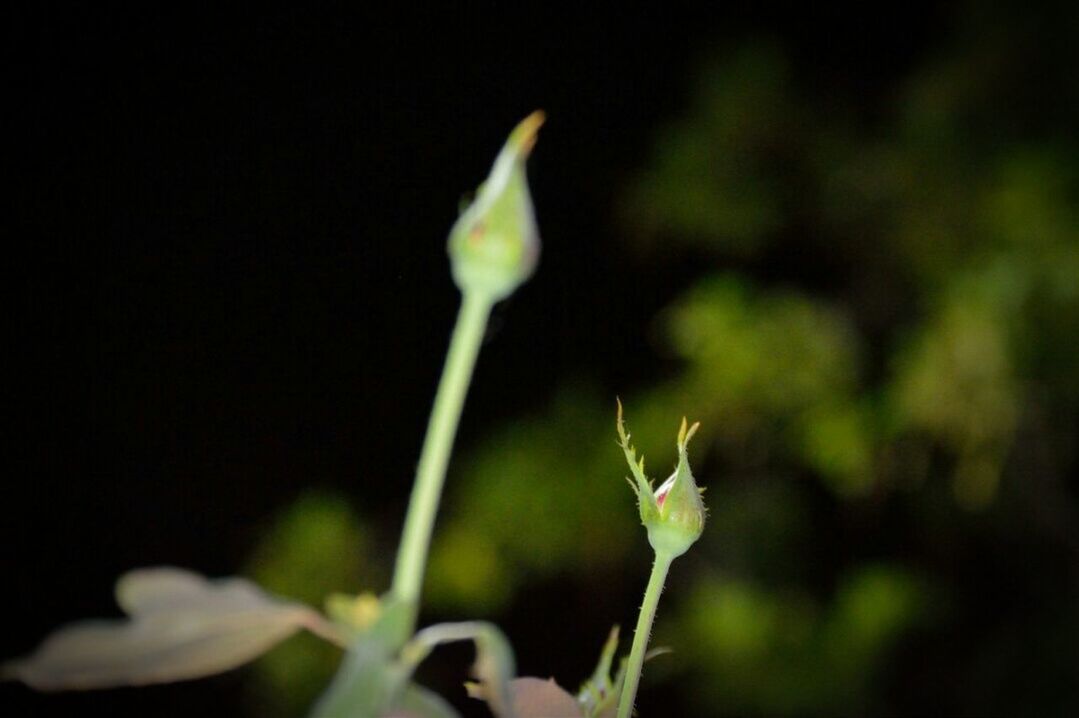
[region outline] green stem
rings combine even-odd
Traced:
[[[640,611],[619,704],[617,718],[629,718],[633,707],[643,665],[646,650],[659,600],[667,574],[674,557],[665,553],[657,553],[655,559]]]
[[[430,418],[417,470],[398,553],[392,587],[393,596],[410,606],[409,636],[415,626],[429,546],[448,463],[464,402],[493,302],[485,293],[465,292],[463,298]]]

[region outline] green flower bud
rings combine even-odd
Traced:
[[[506,297],[532,275],[538,260],[540,243],[525,171],[525,162],[536,140],[536,133],[545,119],[543,112],[536,111],[523,120],[513,131],[495,161],[487,180],[478,189],[475,199],[463,212],[451,230],[448,245],[454,279],[462,292],[476,291],[496,301]]]
[[[641,520],[648,532],[649,541],[656,553],[676,557],[684,553],[700,537],[704,526],[706,511],[701,495],[703,490],[698,488],[688,463],[687,444],[699,427],[699,423],[688,426],[684,417],[678,436],[679,459],[675,471],[656,491],[644,472],[644,458],[638,459],[623,425],[621,402],[618,406],[617,429],[620,441],[635,480],[627,479],[637,496]]]

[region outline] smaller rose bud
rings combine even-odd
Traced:
[[[674,472],[657,490],[653,490],[652,483],[645,474],[643,457],[638,459],[623,425],[621,404],[619,401],[617,427],[620,441],[635,480],[628,481],[637,495],[640,517],[647,530],[650,543],[657,554],[664,554],[673,558],[683,554],[700,536],[703,531],[706,510],[688,462],[687,444],[699,427],[699,422],[689,426],[684,418],[679,432],[678,443],[679,460]]]
[[[448,246],[455,281],[462,292],[474,291],[486,295],[493,301],[505,298],[532,275],[538,260],[540,242],[525,170],[525,163],[536,140],[536,133],[544,120],[544,114],[538,110],[526,118],[514,129],[497,158],[486,181],[480,187],[474,200],[463,212],[451,230]]]

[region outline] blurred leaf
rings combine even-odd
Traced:
[[[320,603],[330,593],[355,591],[362,587],[374,587],[381,581],[383,568],[370,561],[368,555],[368,540],[363,524],[344,496],[322,491],[312,491],[304,494],[274,518],[249,560],[248,571],[260,584],[285,595],[293,596],[313,604]]]
[[[420,630],[402,652],[403,663],[414,668],[437,646],[444,643],[471,639],[476,645],[476,659],[471,671],[478,682],[468,688],[469,695],[486,701],[494,714],[500,718],[513,718],[513,696],[509,688],[516,669],[512,650],[507,639],[497,627],[487,622],[479,621],[437,624]]]
[[[817,300],[793,292],[761,291],[734,275],[706,279],[685,294],[667,314],[668,335],[675,351],[689,362],[688,373],[710,404],[730,407],[726,411],[734,414],[734,407],[785,415],[837,394],[846,394],[856,387],[859,374],[859,339],[847,316]]]
[[[864,672],[866,664],[873,661],[882,650],[887,648],[920,613],[925,607],[925,587],[905,571],[893,566],[879,565],[865,565],[847,577],[839,587],[823,628],[822,641],[829,653],[829,662],[835,671],[841,669],[854,682]]]
[[[556,684],[553,679],[545,680],[533,677],[524,677],[513,680],[509,685],[514,711],[517,718],[582,718],[584,714],[574,697]],[[475,698],[485,698],[483,693],[470,688],[470,695]]]
[[[439,532],[432,551],[429,571],[431,578],[426,592],[432,602],[440,606],[468,606],[472,611],[485,612],[501,606],[512,592],[512,580],[509,568],[499,555],[498,544],[489,534],[489,528],[475,521],[474,514],[471,521],[457,521]]]
[[[333,638],[336,630],[310,607],[273,598],[245,579],[231,578],[211,582],[195,573],[169,566],[130,571],[117,582],[117,601],[130,617],[128,621],[90,621],[65,626],[49,636],[31,657],[5,665],[5,676],[16,678],[39,690],[85,689],[177,681],[215,674],[244,664],[304,627]]]
[[[621,207],[625,225],[650,244],[693,243],[723,253],[748,256],[758,251],[772,232],[783,224],[785,211],[773,157],[792,131],[788,101],[788,66],[782,54],[774,47],[758,44],[741,47],[732,57],[703,74],[691,114],[660,131],[650,163],[626,193]]]
[[[874,418],[868,408],[850,401],[838,402],[822,403],[800,414],[797,420],[798,442],[806,464],[817,471],[830,488],[837,494],[843,496],[865,495],[874,484]]]
[[[516,583],[526,576],[548,574],[572,567],[611,565],[627,553],[630,546],[622,539],[636,523],[635,512],[603,512],[603,521],[597,520],[596,507],[617,505],[626,497],[618,468],[611,466],[609,448],[602,442],[582,441],[580,437],[609,435],[611,402],[599,401],[591,391],[564,391],[542,415],[512,424],[494,434],[461,463],[463,475],[449,483],[453,494],[448,498],[449,520],[434,538],[426,596],[435,606],[473,609],[476,605],[494,608],[511,595]],[[566,501],[567,492],[572,491],[574,501]]]
[[[952,451],[956,458],[955,481],[956,494],[961,503],[970,507],[984,506],[995,494],[1005,451],[1011,442],[1019,412],[1018,398],[1006,325],[995,304],[970,295],[958,293],[933,320],[925,325],[899,356],[892,391],[892,401],[906,425],[915,430],[922,430]],[[984,288],[998,291],[1001,285],[996,279],[988,279],[992,283]]]
[[[674,655],[686,680],[700,687],[694,698],[700,706],[739,713],[751,710],[774,715],[845,714],[861,712],[870,681],[897,639],[919,619],[926,603],[926,588],[901,567],[884,565],[865,565],[844,577],[831,601],[823,606],[798,591],[773,591],[749,581],[732,578],[702,582],[679,608],[671,641],[680,648]],[[667,625],[660,626],[660,633],[670,630]]]

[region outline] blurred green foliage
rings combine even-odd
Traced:
[[[244,573],[272,593],[300,600],[318,608],[333,593],[352,593],[380,586],[388,569],[369,560],[370,542],[358,516],[343,497],[324,492],[311,492],[301,496],[268,526]],[[302,716],[330,681],[340,660],[341,650],[314,636],[304,633],[273,650],[254,664],[251,684],[252,702],[259,716]]]
[[[1079,603],[1073,561],[1079,546],[1074,483],[1079,385],[1079,144],[1068,127],[1079,93],[1061,91],[1039,106],[1018,102],[1056,76],[1051,52],[1043,64],[1026,61],[1031,39],[1006,16],[980,15],[903,79],[865,98],[812,95],[781,46],[758,41],[714,60],[703,69],[684,115],[658,131],[651,159],[627,187],[619,212],[633,248],[650,264],[678,254],[696,257],[704,270],[658,318],[659,348],[677,367],[661,381],[623,396],[639,446],[657,475],[674,462],[674,445],[650,445],[673,432],[683,414],[701,422],[695,465],[713,512],[697,556],[682,567],[659,614],[658,643],[676,647],[675,654],[652,662],[644,680],[687,685],[685,709],[693,714],[876,714],[904,707],[903,685],[940,712],[980,710],[1067,715],[1079,711]],[[643,540],[614,442],[614,399],[589,384],[563,386],[549,405],[491,435],[451,471],[447,510],[436,531],[426,597],[435,612],[495,615],[531,586],[552,578],[638,575],[643,589]],[[324,554],[296,523],[256,560],[260,582],[302,599],[317,581],[286,579],[300,563]],[[331,561],[318,569],[345,579]],[[1008,677],[1027,676],[1032,692]]]
[[[734,576],[701,578],[683,603],[681,612],[656,639],[679,647],[680,661],[688,665],[696,701],[717,713],[787,715],[829,715],[862,712],[870,706],[868,692],[880,667],[883,652],[893,646],[900,633],[922,615],[926,593],[921,583],[899,566],[882,564],[862,566],[840,581],[832,601],[823,606],[802,590],[775,591]]]

